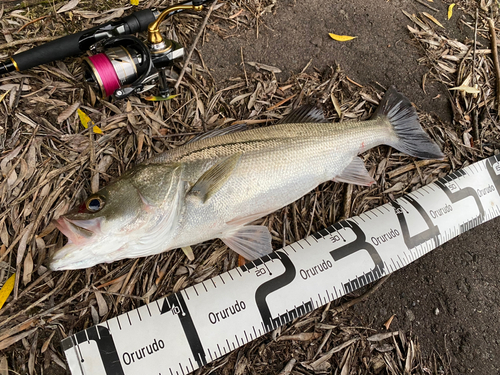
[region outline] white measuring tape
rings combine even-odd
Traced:
[[[72,374],[113,375],[137,374],[174,375],[187,374],[274,329],[408,264],[454,237],[488,220],[500,215],[500,157],[493,156],[462,169],[389,203],[352,218],[342,221],[260,259],[232,270],[80,332],[63,340],[62,345]]]

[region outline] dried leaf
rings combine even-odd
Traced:
[[[400,333],[397,331],[393,331],[395,332],[382,333],[376,334],[371,336],[366,339],[371,342],[376,342],[381,341],[388,338],[395,336],[396,336]]]
[[[337,41],[343,42],[352,40],[356,38],[357,38],[357,36],[339,35],[331,33],[329,33],[329,36],[333,39]]]
[[[80,1],[81,0],[72,0],[66,4],[59,9],[56,13],[62,13],[70,10],[76,7]]]
[[[429,14],[425,12],[422,12],[422,14],[437,25],[442,28],[444,28],[444,27],[436,18]]]
[[[78,114],[81,122],[84,127],[84,128],[88,128],[89,124],[92,125],[93,125],[93,132],[99,134],[103,134],[102,130],[97,126],[95,126],[93,120],[85,113],[82,110],[78,109]]]
[[[4,284],[0,290],[0,309],[2,308],[6,300],[7,300],[11,293],[14,287],[15,281],[15,274],[14,272]]]
[[[101,317],[107,314],[108,312],[108,306],[104,298],[101,293],[102,292],[96,291],[95,292],[96,299],[98,306],[98,312]]]
[[[46,351],[56,331],[54,329],[51,334],[47,340],[46,340],[42,346],[41,351],[42,354]]]
[[[18,84],[2,84],[4,85],[0,85],[0,90],[7,90],[9,91],[15,88],[18,89],[20,85]],[[22,90],[23,91],[27,91],[31,90],[32,87],[30,85],[24,84],[23,83]]]
[[[384,323],[384,327],[388,330],[393,320],[396,315],[394,314]]]
[[[451,19],[451,18],[453,14],[453,9],[456,4],[454,3],[453,3],[449,5],[448,10],[447,16],[448,20]]]
[[[80,105],[80,103],[79,102],[75,102],[75,103],[67,108],[62,112],[60,114],[57,118],[57,122],[60,123],[61,123],[70,117],[77,109]]]
[[[247,64],[254,67],[258,70],[262,69],[265,70],[269,71],[273,73],[280,73],[282,72],[279,68],[272,66],[256,62],[247,62]]]
[[[0,350],[4,350],[18,341],[30,335],[38,329],[39,328],[34,328],[26,332],[21,333],[17,335],[8,337],[8,338],[1,341],[0,344]]]
[[[322,334],[318,332],[303,332],[298,334],[292,335],[285,335],[278,337],[277,341],[291,340],[298,341],[308,341],[319,338]]]
[[[480,90],[479,89],[474,87],[461,85],[461,86],[451,88],[448,90],[458,90],[466,93],[475,94],[479,94],[480,92]]]
[[[3,356],[1,356],[0,359],[0,375],[9,375],[8,362],[7,357]]]
[[[33,269],[33,261],[31,253],[29,250],[24,260],[23,279],[23,283],[25,286],[31,281],[31,277]]]

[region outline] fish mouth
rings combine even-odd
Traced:
[[[50,258],[49,265],[50,269],[55,270],[85,268],[85,259],[77,259],[83,256],[81,250],[84,245],[89,243],[91,238],[94,234],[94,232],[75,223],[81,223],[76,220],[71,220],[64,216],[62,216],[52,222],[57,229],[65,235],[68,239],[67,244],[54,252]]]
[[[53,222],[57,229],[65,235],[68,239],[68,244],[82,244],[94,235],[94,231],[91,230],[84,227],[88,223],[84,223],[84,221],[75,220],[71,220],[64,216],[62,216],[53,221]],[[80,225],[75,224],[79,223]]]

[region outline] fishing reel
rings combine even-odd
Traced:
[[[167,40],[163,38],[159,30],[159,25],[170,15],[183,10],[194,10],[199,11],[203,9],[202,5],[189,4],[191,5],[178,5],[167,9],[160,14],[157,19],[148,26],[148,44],[133,36],[129,35],[122,35],[101,40],[90,47],[91,55],[84,59],[84,79],[97,90],[102,98],[113,96],[118,99],[122,99],[134,93],[142,93],[158,85],[160,97],[166,98],[171,91],[167,82],[166,69],[173,66],[174,62],[184,57],[184,48],[178,43],[172,40]]]

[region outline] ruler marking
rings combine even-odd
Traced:
[[[140,316],[139,308],[136,309],[140,322],[141,320],[142,322],[141,314]]]
[[[229,269],[227,272],[227,273],[231,279],[233,282],[234,280],[234,279],[230,273]]]
[[[221,280],[224,285],[225,283],[225,282],[222,277],[222,274],[220,274],[219,277]]]
[[[149,308],[149,304],[147,304],[145,305],[150,316],[151,318],[152,316],[151,312]]]
[[[179,363],[179,366],[183,375],[185,375],[184,371],[182,367],[181,363]]]
[[[122,329],[121,326],[119,319],[119,316],[117,316],[116,319],[118,323],[119,329],[121,330]]]
[[[212,356],[211,352],[209,348],[207,348],[207,351],[212,362],[214,359]]]
[[[248,336],[246,332],[246,330],[244,330],[244,331],[246,342],[247,344],[249,341]]]
[[[337,294],[337,289],[334,285],[333,287],[336,299],[340,298],[339,297],[338,292]]]
[[[126,312],[126,315],[128,319],[129,323],[129,325],[132,325],[131,318],[130,320],[129,312]]]
[[[169,367],[170,374],[173,375],[172,369],[170,368]]]
[[[208,290],[206,286],[205,285],[204,281],[201,282],[201,283],[203,286],[206,292],[208,292]]]
[[[107,321],[105,322],[107,327],[108,331],[110,331],[109,322]]]
[[[199,296],[199,293],[197,292],[196,285],[194,285],[192,286],[197,296]]]
[[[302,239],[310,246],[311,246],[311,245],[307,239],[307,238]]]
[[[190,371],[194,371],[195,369],[192,363],[191,358],[189,358],[189,360],[192,370]],[[187,367],[186,368],[187,370]]]
[[[212,279],[214,278],[210,279],[211,280],[214,287],[214,288],[218,288],[217,287],[214,280]]]

